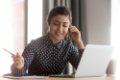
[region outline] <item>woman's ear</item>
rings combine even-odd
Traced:
[[[47,32],[46,30],[47,33],[50,32],[50,26],[48,22],[48,17],[47,18],[46,16],[45,21],[44,27],[46,27]]]
[[[50,32],[50,26],[47,26],[47,33]]]

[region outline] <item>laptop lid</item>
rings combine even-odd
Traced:
[[[80,77],[95,76],[103,76],[106,72],[107,67],[111,58],[112,52],[113,52],[113,48],[112,46],[104,45],[94,45],[90,44],[88,45],[87,45],[84,51],[79,64],[77,70],[75,74],[75,77]]]

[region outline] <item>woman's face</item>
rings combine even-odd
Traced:
[[[50,26],[50,37],[55,41],[59,41],[63,39],[65,39],[63,38],[67,35],[70,23],[69,17],[67,16],[62,15],[58,15],[52,18],[49,26]]]

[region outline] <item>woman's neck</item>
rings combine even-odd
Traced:
[[[53,44],[55,44],[61,41],[62,40],[58,40],[56,39],[51,35],[49,34],[50,39],[52,40]]]

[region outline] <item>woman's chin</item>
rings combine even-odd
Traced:
[[[63,40],[63,37],[57,37],[56,40],[59,41]]]

